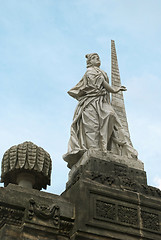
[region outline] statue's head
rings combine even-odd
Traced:
[[[88,54],[85,56],[87,59],[87,68],[93,66],[97,66],[98,68],[101,64],[101,62],[98,54],[96,53],[90,53],[92,54]]]

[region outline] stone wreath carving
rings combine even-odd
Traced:
[[[50,207],[46,205],[40,205],[36,203],[34,199],[30,199],[29,202],[30,204],[28,212],[28,217],[31,221],[33,219],[34,215],[38,218],[42,219],[43,220],[47,220],[52,219],[52,221],[55,227],[59,228],[60,222],[60,210],[59,206],[55,205],[50,206]]]

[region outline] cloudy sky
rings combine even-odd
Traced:
[[[68,169],[61,156],[66,153],[72,119],[77,102],[65,93],[80,80],[86,70],[85,54],[95,52],[99,54],[102,61],[102,69],[107,72],[110,78],[110,49],[111,39],[115,40],[122,83],[128,90],[124,95],[127,115],[132,142],[139,154],[139,158],[144,164],[148,179],[148,184],[161,188],[161,13],[161,0],[155,0],[67,0],[0,0],[0,159],[2,159],[4,152],[12,146],[30,140],[50,153],[53,163],[51,187],[46,190],[58,194],[64,191],[68,176]]]

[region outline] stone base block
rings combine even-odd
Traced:
[[[101,158],[99,158],[100,154],[104,154],[99,152],[95,155],[93,151],[87,151],[83,156],[81,160],[73,167],[69,173],[69,179],[66,186],[69,188],[77,181],[80,179],[87,179],[115,188],[124,189],[128,189],[134,191],[138,191],[138,192],[142,191],[143,186],[147,186],[147,183],[146,172],[141,169],[137,168],[130,167],[128,166],[132,166],[135,164],[134,163],[128,164],[130,165],[125,164],[125,161],[123,161],[123,158],[115,158],[115,155],[111,154],[106,154],[105,156],[101,155]],[[131,160],[132,161],[139,162],[134,165],[140,166],[141,166],[141,162],[138,161],[140,160]]]
[[[110,152],[104,152],[92,149],[89,149],[89,150],[85,152],[79,161],[74,165],[70,171],[69,176],[69,180],[70,178],[70,177],[76,169],[77,169],[81,166],[86,164],[90,159],[103,160],[107,162],[107,163],[112,162],[114,162],[126,165],[130,168],[134,168],[135,169],[144,171],[144,164],[139,159],[135,158],[129,158],[126,156],[121,156],[114,154]]]
[[[80,179],[62,194],[63,196],[75,204],[75,223],[71,235],[72,240],[135,240],[161,240],[161,196],[155,197],[150,195],[124,189],[118,189],[86,178],[86,180]]]

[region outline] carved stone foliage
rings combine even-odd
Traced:
[[[95,200],[94,212],[95,210],[94,218],[103,221],[111,222],[115,221],[115,223],[122,224],[127,224],[132,225],[136,227],[143,228],[150,230],[156,231],[160,231],[160,218],[159,214],[151,212],[144,211],[142,210],[124,205],[116,204],[98,199]]]
[[[121,165],[119,165],[115,164],[114,167],[115,175],[118,176],[127,176],[127,168]]]
[[[74,219],[67,218],[63,216],[60,216],[60,207],[54,204],[50,206],[48,205],[40,204],[36,203],[34,199],[30,199],[29,204],[29,208],[27,214],[29,220],[37,222],[41,225],[49,226],[56,229],[56,231],[57,231],[62,235],[68,236],[70,231],[72,228],[74,223]]]
[[[96,200],[95,210],[96,214],[95,214],[97,219],[106,220],[104,221],[112,220],[133,225],[138,225],[138,214],[137,209],[132,208],[120,205],[118,207],[117,204],[110,203],[99,200]]]
[[[91,172],[91,179],[98,182],[106,185],[110,185],[110,186],[114,183],[115,179],[109,175],[108,174],[104,174],[96,172]]]
[[[144,211],[141,211],[142,223],[143,227],[149,229],[153,230],[158,231],[160,230],[159,221],[159,215],[157,214],[152,213]]]
[[[61,219],[60,224],[60,231],[59,232],[64,235],[68,235],[70,232],[74,224],[73,221],[70,221],[66,219]]]
[[[117,172],[118,176],[106,173],[90,172],[90,176],[88,173],[88,178],[90,178],[90,179],[105,185],[108,186],[116,186],[122,189],[125,189],[133,191],[137,191],[138,189],[138,185],[134,180],[129,177],[126,176],[126,170],[125,172],[123,168],[119,168],[121,169],[121,171],[120,173],[117,168],[117,171],[119,172]]]
[[[86,164],[82,165],[75,171],[67,184],[67,189],[71,187],[74,184],[80,179],[86,179],[91,180],[104,185],[109,186],[123,190],[127,190],[140,193],[154,197],[159,198],[161,198],[161,190],[157,188],[153,187],[147,185],[146,174],[144,171],[132,168],[130,168],[122,164],[117,163],[113,162],[108,162],[103,160],[99,160],[94,158],[89,160]]]
[[[8,208],[10,207],[0,206],[0,229],[5,223],[15,225],[21,225],[23,217],[24,217],[24,211],[16,209]]]
[[[125,176],[126,177],[119,177],[120,181],[120,185],[124,187],[122,188],[133,191],[137,191],[138,187],[138,184],[130,178]]]
[[[26,173],[26,172],[34,175],[35,179],[34,188],[40,190],[44,187],[46,190],[47,185],[50,185],[51,168],[52,164],[50,156],[43,148],[39,147],[31,142],[24,142],[24,143],[14,146],[7,150],[4,155],[2,161],[2,167],[1,171],[2,171],[1,179],[5,186],[6,186],[10,183],[17,184],[17,179],[18,173]]]
[[[116,209],[115,204],[105,202],[98,200],[96,202],[96,217],[98,218],[102,218],[106,220],[106,219],[110,219],[114,220],[116,217]]]
[[[129,223],[127,224],[137,225],[138,223],[138,216],[137,209],[132,208],[123,206],[118,206],[118,219],[120,222]]]
[[[34,199],[30,199],[29,204],[30,202],[30,205],[28,211],[28,216],[29,220],[32,220],[35,215],[38,219],[41,219],[45,221],[47,220],[51,220],[55,228],[59,228],[60,224],[60,210],[59,206],[55,205],[50,206],[37,204]]]

